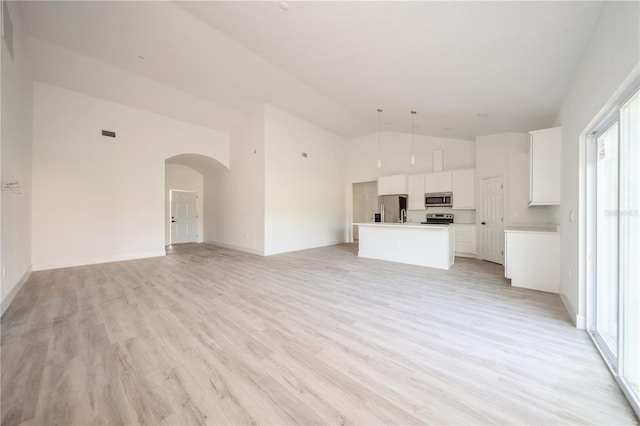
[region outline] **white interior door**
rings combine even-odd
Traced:
[[[481,201],[479,234],[479,255],[481,259],[501,264],[504,264],[504,209],[503,178],[501,177],[487,178],[482,180],[481,195]]]
[[[171,244],[193,242],[197,242],[198,233],[197,224],[198,220],[197,213],[197,193],[193,192],[172,190],[170,194],[171,202]]]

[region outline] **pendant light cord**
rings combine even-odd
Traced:
[[[414,134],[414,117],[416,113],[417,112],[412,110],[411,113],[411,164],[415,164],[415,153]]]
[[[378,167],[381,167],[381,115],[382,109],[378,108],[377,110],[378,114],[378,159],[377,163]]]

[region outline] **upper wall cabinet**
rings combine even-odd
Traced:
[[[405,195],[408,193],[407,188],[407,175],[390,175],[388,176],[382,176],[378,178],[378,195]]]
[[[530,132],[530,184],[529,205],[559,205],[561,195],[560,191],[561,185],[561,127],[539,130]]]
[[[452,192],[452,171],[441,171],[443,172],[430,173],[426,175],[425,184],[425,193]]]
[[[408,210],[425,210],[425,174],[419,175],[408,175]]]
[[[453,204],[452,209],[475,209],[475,194],[474,190],[475,180],[474,182],[475,169],[463,169],[452,171]]]

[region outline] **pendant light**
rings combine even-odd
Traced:
[[[377,167],[381,169],[381,117],[381,112],[384,111],[380,108],[377,109],[378,115],[378,154]]]
[[[410,110],[411,116],[411,165],[415,165],[415,155],[414,134],[414,117],[416,113],[417,112],[412,110],[411,112]]]

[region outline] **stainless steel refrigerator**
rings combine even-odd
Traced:
[[[392,223],[396,223],[400,222],[401,215],[401,211],[405,210],[406,213],[407,203],[407,196],[402,196],[393,195],[391,196],[379,196],[380,207],[380,211],[382,214],[382,222]]]

